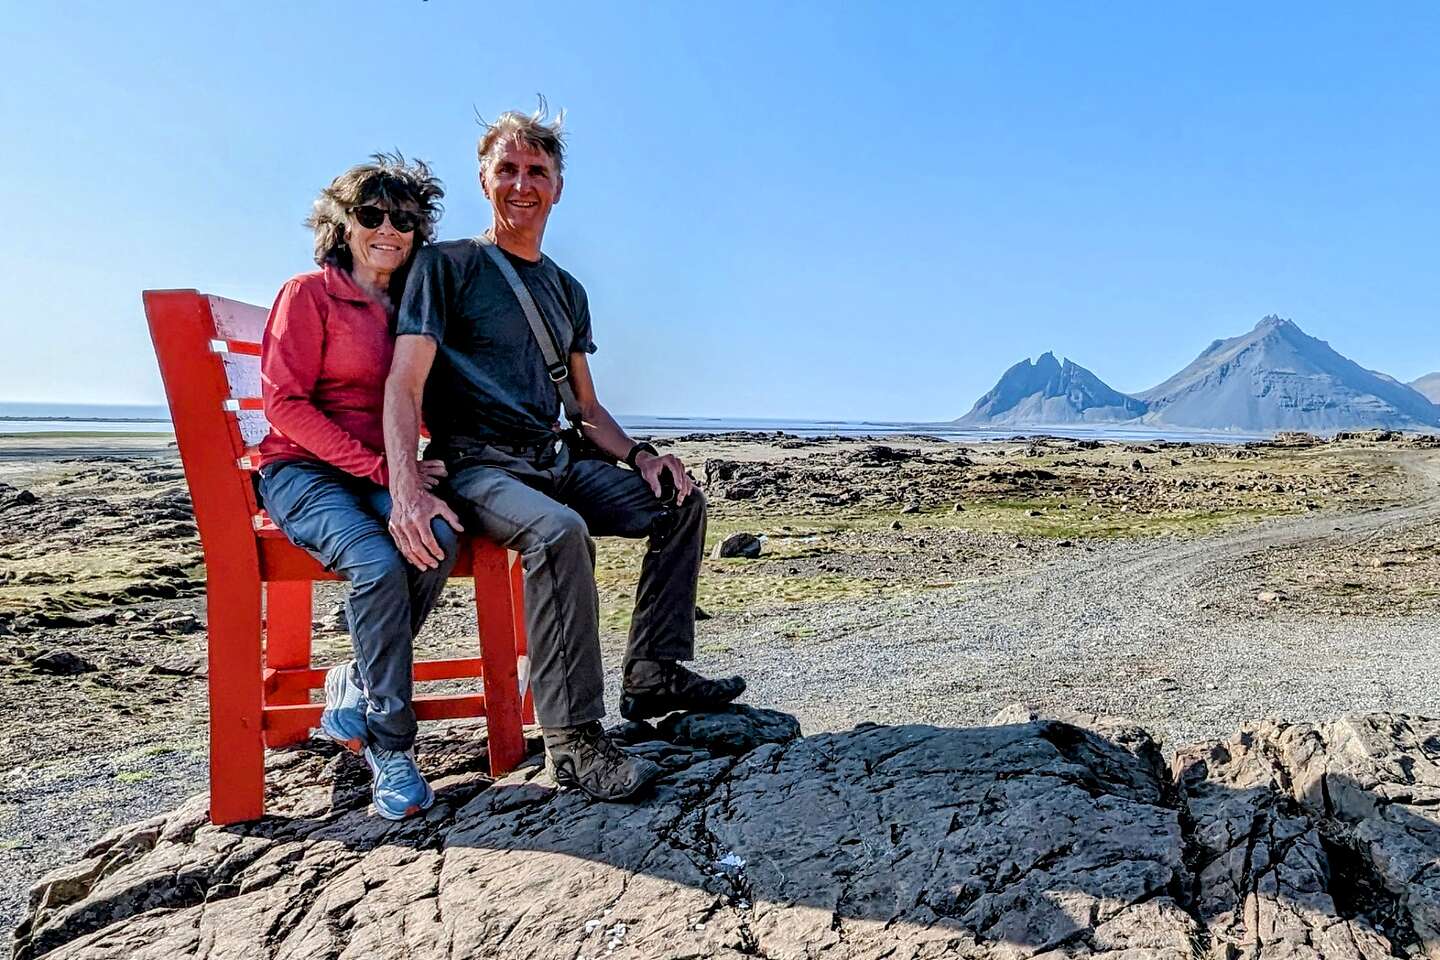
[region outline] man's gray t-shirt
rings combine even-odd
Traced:
[[[559,399],[523,310],[506,279],[478,242],[468,239],[425,245],[415,254],[396,319],[396,335],[426,335],[437,342],[437,355],[425,388],[422,412],[436,451],[431,455],[453,460],[487,443],[523,444],[542,441],[553,433],[559,414]],[[505,252],[565,353],[595,353],[587,297],[581,284],[547,257],[533,263]]]

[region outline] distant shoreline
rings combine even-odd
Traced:
[[[0,422],[14,421],[19,422],[102,422],[133,423],[163,423],[168,425],[171,421],[167,418],[124,417],[49,416],[22,416],[0,415]]]
[[[132,431],[110,430],[74,430],[30,431],[18,433],[7,433],[0,429],[0,438],[21,439],[89,439],[112,438],[157,438],[174,439],[174,431],[152,431],[136,430]]]

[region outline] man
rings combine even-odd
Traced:
[[[707,680],[681,665],[693,657],[695,597],[706,523],[705,501],[679,459],[632,440],[599,401],[587,360],[594,347],[585,289],[541,253],[548,216],[563,191],[564,146],[559,119],[547,122],[543,109],[531,116],[508,111],[487,128],[478,145],[481,189],[492,206],[493,227],[484,239],[449,241],[422,248],[416,256],[397,316],[396,348],[386,388],[385,431],[393,506],[389,528],[406,559],[424,570],[440,561],[430,521],[447,513],[444,503],[426,491],[414,466],[421,409],[433,438],[426,457],[444,459],[468,528],[521,553],[532,686],[550,768],[561,786],[577,786],[596,799],[617,800],[634,796],[661,772],[657,764],[622,752],[601,728],[604,707],[592,534],[648,538],[623,670],[621,713],[630,720],[728,703],[744,691],[744,679]],[[558,392],[516,291],[484,242],[493,242],[528,291],[564,358],[554,374],[572,386],[584,439],[631,469],[598,459],[577,458],[558,435]]]

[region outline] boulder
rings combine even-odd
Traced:
[[[731,500],[746,500],[753,499],[759,496],[765,484],[764,478],[752,477],[739,480],[724,489],[723,494],[724,499]]]
[[[1186,818],[1195,824],[1192,842],[1197,911],[1207,918],[1212,944],[1232,946],[1231,956],[1283,956],[1305,960],[1440,956],[1440,767],[1434,747],[1440,743],[1440,720],[1380,714],[1348,717],[1316,726],[1271,720],[1245,726],[1233,738],[1180,748],[1172,765]]]
[[[747,753],[767,743],[787,743],[801,736],[800,725],[793,715],[737,704],[713,711],[671,714],[658,724],[658,733],[662,739],[684,745],[703,748],[716,753],[735,755]]]
[[[904,462],[920,456],[920,450],[898,449],[890,446],[877,444],[862,448],[853,452],[850,458],[858,462],[883,463],[891,463]]]
[[[347,609],[344,602],[336,602],[326,615],[313,621],[312,625],[316,630],[333,633],[350,633]]]
[[[756,535],[742,532],[729,535],[716,545],[712,552],[712,557],[717,559],[724,558],[737,558],[755,559],[761,555],[762,547],[762,539]]]
[[[45,673],[66,676],[73,676],[98,670],[95,664],[69,651],[63,650],[52,650],[31,658],[30,663],[35,669]]]

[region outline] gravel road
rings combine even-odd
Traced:
[[[1243,571],[1271,548],[1301,544],[1357,543],[1381,534],[1391,536],[1440,516],[1440,456],[1407,459],[1415,480],[1417,500],[1356,515],[1325,514],[1265,523],[1243,531],[1187,541],[1097,542],[1081,546],[1011,580],[938,590],[923,597],[800,608],[723,631],[727,654],[705,661],[706,668],[743,670],[751,679],[750,701],[796,713],[806,731],[847,728],[858,722],[964,724],[985,722],[1006,704],[1021,702],[1132,718],[1171,745],[1230,735],[1243,721],[1268,716],[1315,720],[1362,709],[1432,713],[1440,702],[1440,672],[1427,669],[1440,647],[1435,616],[1347,618],[1296,613],[1257,602]],[[1216,608],[1229,608],[1255,609],[1254,616],[1239,616]]]

